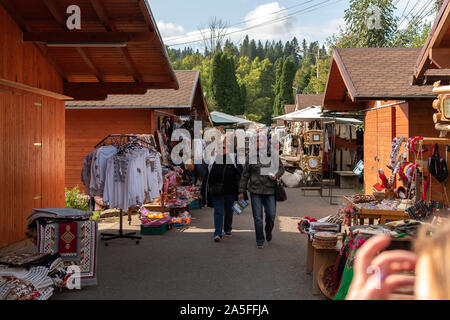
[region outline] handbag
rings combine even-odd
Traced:
[[[286,201],[287,199],[287,195],[285,190],[283,186],[281,181],[278,178],[275,189],[275,193],[276,201],[281,202]]]
[[[447,164],[445,160],[446,159],[441,158],[439,152],[439,148],[437,144],[434,146],[434,150],[433,154],[429,157],[429,171],[432,176],[433,176],[441,183],[447,179],[449,173],[448,170]]]
[[[226,169],[226,165],[224,165],[222,177],[222,179],[220,183],[214,183],[211,187],[209,191],[210,194],[214,196],[214,195],[218,195],[223,194],[224,184],[223,182],[224,180]]]

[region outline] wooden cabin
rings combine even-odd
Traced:
[[[109,95],[105,101],[67,101],[66,106],[66,187],[71,188],[78,185],[83,190],[80,175],[85,155],[93,151],[96,144],[109,134],[154,134],[158,129],[159,117],[189,115],[196,119],[203,120],[209,122],[209,112],[204,98],[199,71],[175,71],[179,84],[179,90],[168,89],[164,90],[149,90],[143,95]]]
[[[295,111],[301,110],[311,106],[318,106],[322,105],[323,99],[323,94],[298,94],[296,95],[295,106]]]
[[[1,133],[0,156],[0,248],[15,244],[26,239],[27,216],[32,212],[32,208],[51,207],[64,207],[65,167],[65,101],[73,99],[104,99],[111,93],[145,94],[149,88],[178,89],[178,84],[165,50],[151,12],[145,0],[99,0],[95,1],[77,0],[0,0],[0,123]],[[81,30],[69,31],[66,22],[69,5],[77,5],[81,10]]]
[[[385,166],[389,163],[392,139],[396,137],[427,136],[435,137],[439,135],[434,128],[432,102],[436,95],[432,93],[432,86],[428,85],[419,86],[413,85],[414,67],[421,51],[419,48],[339,48],[334,49],[323,102],[323,110],[347,113],[356,111],[363,112],[365,121],[364,144],[364,160],[365,168],[364,172],[365,192],[371,194],[373,185],[377,183],[377,170],[382,169],[389,177],[392,171]]]

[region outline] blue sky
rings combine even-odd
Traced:
[[[268,40],[283,41],[289,40],[295,36],[301,41],[304,37],[309,41],[317,41],[324,43],[326,39],[338,30],[339,25],[344,25],[344,11],[348,6],[348,0],[281,0],[275,1],[247,0],[148,0],[159,29],[167,46],[201,39],[198,30],[206,26],[210,18],[215,16],[227,22],[230,26],[228,30],[230,39],[240,43],[247,33],[252,38],[264,41]],[[397,7],[396,15],[400,17],[404,13],[411,16],[418,12],[429,4],[431,0],[393,0]],[[188,44],[194,48],[202,48],[202,42]],[[279,19],[275,22],[265,23],[274,19]],[[265,26],[253,28],[256,24]],[[240,31],[249,27],[254,29]],[[302,11],[297,16],[296,11]],[[174,46],[181,47],[186,45]],[[310,12],[305,11],[314,10]]]

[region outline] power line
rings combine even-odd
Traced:
[[[263,18],[268,17],[285,11],[289,11],[291,9],[302,6],[311,2],[317,1],[315,0],[309,0],[301,3],[276,11],[270,13]],[[240,25],[256,20],[260,19],[260,17],[258,18],[254,18],[246,20],[232,24],[228,26],[229,28],[232,27]],[[168,42],[171,42],[185,38],[185,36],[181,36],[179,37],[170,39]]]
[[[432,13],[434,9],[433,6],[430,10],[426,11],[425,11],[427,7],[431,5],[433,2],[433,0],[430,0],[424,4],[411,18],[409,23],[404,29],[404,30],[408,30],[408,28],[421,19],[425,18],[426,17],[431,13]],[[401,40],[401,36],[398,36],[393,45],[395,47],[399,42]],[[397,26],[397,30],[399,29],[400,23]],[[409,14],[404,18],[406,19],[409,15]]]
[[[284,17],[271,20],[265,22],[257,25],[234,31],[225,34],[225,36],[228,36],[233,34],[240,33],[257,28],[278,22],[279,22],[290,19],[292,17],[314,11],[324,7],[332,5],[342,1],[343,0],[338,0],[334,2],[330,3],[327,3],[331,1],[332,0],[326,0],[311,6],[302,10],[297,11],[290,14]],[[173,44],[168,45],[169,47],[174,46],[184,45],[194,43],[201,42],[204,40],[200,39],[199,40],[195,40],[181,43]]]

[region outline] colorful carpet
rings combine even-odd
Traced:
[[[38,224],[38,242],[38,250],[42,253],[59,253],[63,260],[65,266],[75,265],[79,267],[81,272],[81,285],[86,286],[97,285],[97,277],[96,273],[97,269],[97,223],[93,221],[75,221],[66,223],[55,223],[44,225]]]

